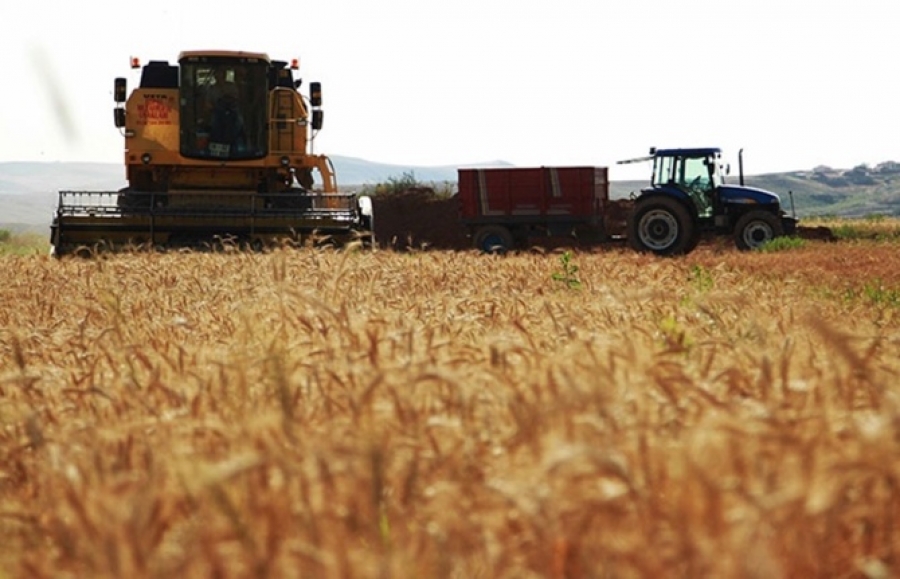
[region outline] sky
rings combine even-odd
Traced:
[[[0,9],[0,63],[5,76],[0,93],[0,161],[121,161],[124,140],[113,124],[113,79],[123,75],[134,88],[140,75],[129,68],[129,59],[176,61],[181,50],[218,49],[264,52],[274,59],[300,58],[303,81],[322,82],[326,125],[315,141],[315,152],[409,166],[454,165],[501,161],[520,166],[561,165],[609,165],[612,178],[642,178],[647,169],[616,165],[616,161],[645,155],[650,147],[720,146],[734,167],[741,148],[748,174],[810,169],[821,164],[841,168],[900,159],[900,92],[898,78],[900,4],[895,0],[435,0],[333,0],[277,2],[198,1],[4,0]]]

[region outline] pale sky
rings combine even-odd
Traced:
[[[181,50],[222,49],[264,52],[274,59],[301,58],[301,78],[323,82],[325,125],[316,142],[316,152],[402,165],[454,165],[501,160],[518,165],[605,165],[613,167],[613,178],[635,178],[628,167],[615,167],[615,161],[644,155],[649,147],[721,146],[734,167],[742,147],[748,174],[812,168],[820,163],[840,168],[900,159],[900,91],[898,84],[900,2],[896,0],[451,0],[333,0],[276,2],[216,1],[3,0],[0,10],[0,61],[4,75],[0,97],[0,161],[121,161],[123,139],[113,124],[113,78],[124,75],[132,88],[140,77],[128,67],[129,57],[175,62]]]

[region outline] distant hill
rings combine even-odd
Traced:
[[[792,190],[797,213],[802,216],[824,216],[861,217],[871,215],[883,215],[900,216],[900,163],[890,161],[871,167],[861,165],[848,170],[819,167],[812,170],[747,177],[746,184],[779,193],[786,208],[791,205],[787,193]]]
[[[786,208],[792,207],[789,192],[793,192],[793,204],[799,216],[833,215],[853,217],[873,214],[900,215],[900,163],[886,162],[873,167],[863,165],[849,169],[818,167],[811,170],[748,176],[745,184],[779,193]],[[59,190],[118,190],[126,185],[124,169],[121,165],[109,163],[68,163],[0,162],[0,228],[19,230],[46,230],[52,220]],[[416,166],[376,163],[353,157],[331,156],[341,189],[356,189],[367,184],[376,184],[411,172],[419,182],[456,183],[458,166]],[[648,184],[644,181],[616,181],[611,184],[611,197],[616,198],[627,197]],[[502,161],[461,165],[467,167],[513,166]],[[728,181],[736,183],[738,177],[732,176]]]
[[[110,163],[82,163],[0,162],[0,228],[19,230],[31,226],[49,227],[58,199],[57,192],[61,190],[117,190],[127,185],[123,166]],[[411,171],[418,181],[440,183],[457,181],[457,166],[414,166],[377,163],[351,157],[331,156],[340,189],[355,189],[368,184],[376,184]],[[472,163],[464,166],[511,166],[503,160],[485,163]]]
[[[32,193],[44,193],[63,189],[74,190],[80,189],[97,190],[117,189],[125,186],[125,171],[122,165],[107,163],[82,163],[0,162],[0,195],[18,195]],[[418,180],[432,182],[457,181],[457,166],[414,166],[378,163],[351,157],[331,156],[340,186],[356,186],[378,183],[407,172],[412,172]],[[467,167],[512,166],[502,161],[462,165]]]

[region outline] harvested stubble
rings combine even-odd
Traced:
[[[0,284],[0,577],[718,577],[887,576],[898,572],[900,473],[897,385],[900,332],[896,305],[853,290],[874,284],[897,293],[899,264],[895,246],[813,246],[782,254],[741,254],[702,248],[687,258],[664,260],[617,250],[575,255],[581,290],[554,281],[559,255],[534,253],[499,258],[472,253],[283,251],[261,254],[144,254],[56,262],[34,257],[4,258]]]

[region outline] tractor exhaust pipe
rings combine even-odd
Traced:
[[[738,154],[739,170],[739,174],[740,186],[744,186],[744,181],[743,158],[743,148],[741,148]]]

